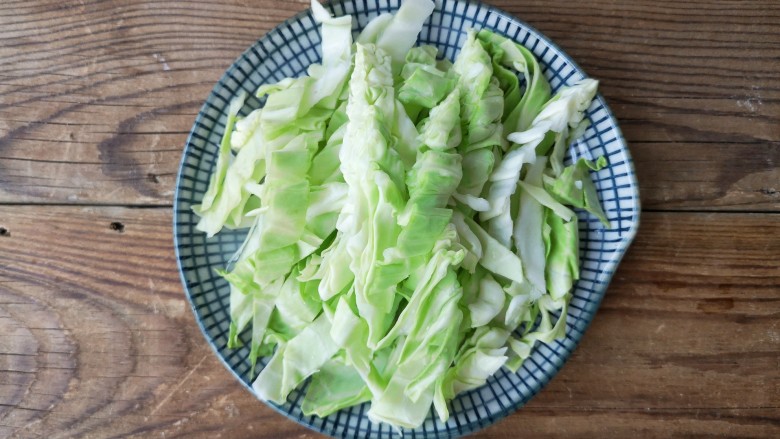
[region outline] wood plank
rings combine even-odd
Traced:
[[[199,332],[179,284],[171,242],[171,214],[169,210],[104,207],[3,206],[0,224],[8,232],[0,238],[0,373],[0,437],[38,437],[55,431],[64,437],[171,437],[313,437],[317,436],[283,418],[253,398],[222,367]],[[780,214],[653,213],[643,215],[640,233],[621,266],[589,331],[560,374],[528,406],[476,437],[515,437],[519,430],[535,436],[601,437],[605,435],[655,437],[702,437],[714,434],[735,437],[776,437],[780,427],[780,280]]]
[[[618,437],[667,438],[671,437],[694,438],[761,438],[776,437],[780,428],[777,423],[777,409],[755,409],[745,410],[724,408],[716,411],[710,411],[697,408],[677,408],[669,410],[644,409],[628,410],[614,408],[606,409],[562,410],[556,407],[540,409],[533,403],[519,413],[473,437],[480,438],[518,438],[518,432],[522,432],[522,437]]]
[[[258,1],[250,4],[233,0],[214,5],[207,2],[146,0],[134,3],[85,1],[69,7],[55,8],[56,2],[3,3],[0,12],[0,203],[170,204],[182,147],[199,107],[222,72],[249,45],[282,20],[307,7],[306,0],[284,2]],[[529,22],[555,41],[578,61],[588,73],[602,80],[602,91],[617,116],[636,159],[644,206],[654,209],[722,209],[776,211],[780,209],[780,93],[776,61],[780,54],[780,37],[776,25],[780,4],[770,1],[749,3],[712,1],[691,6],[678,2],[619,2],[591,0],[573,8],[563,0],[543,2],[498,0],[494,3]]]
[[[638,177],[642,207],[647,209],[670,210],[730,210],[775,211],[780,210],[780,142],[760,144],[752,143],[743,144],[727,143],[689,143],[682,145],[676,142],[631,143],[630,148]]]

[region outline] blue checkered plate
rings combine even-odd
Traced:
[[[224,266],[243,241],[246,231],[224,231],[210,239],[195,229],[197,219],[190,207],[200,203],[216,160],[230,100],[242,89],[252,96],[260,85],[304,74],[308,65],[319,61],[320,33],[311,13],[307,10],[282,23],[245,51],[222,76],[200,110],[185,147],[177,181],[174,210],[174,237],[181,278],[197,321],[206,339],[229,370],[251,392],[248,347],[232,350],[227,348],[229,322],[229,286],[214,270]],[[581,279],[576,283],[568,314],[566,338],[549,345],[539,344],[516,374],[502,369],[482,387],[460,395],[451,403],[451,418],[443,424],[432,413],[419,429],[404,432],[408,438],[442,438],[457,437],[477,431],[512,413],[540,391],[558,371],[574,349],[593,318],[619,262],[636,234],[640,209],[637,184],[630,154],[612,113],[599,94],[586,113],[592,124],[583,137],[570,146],[567,159],[607,157],[609,166],[592,175],[612,227],[606,231],[596,218],[580,212]],[[554,91],[585,77],[584,73],[560,48],[527,24],[491,6],[462,0],[436,0],[436,9],[419,36],[420,43],[438,46],[442,55],[453,61],[470,28],[487,28],[504,35],[526,46],[536,55]],[[299,404],[306,390],[302,388],[291,392],[286,405],[270,405],[284,415],[316,431],[336,437],[351,438],[390,438],[398,435],[388,426],[371,423],[367,417],[368,403],[340,411],[324,419],[304,416]],[[379,13],[395,11],[401,0],[337,0],[325,6],[336,15],[352,14],[355,35]],[[260,101],[251,96],[240,113],[244,116],[260,105]],[[264,367],[268,359],[260,359],[258,367]],[[245,334],[244,345],[249,346],[249,334]]]

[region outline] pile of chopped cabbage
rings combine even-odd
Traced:
[[[311,6],[322,33],[322,63],[309,66],[307,75],[260,87],[256,94],[267,99],[265,105],[243,118],[237,117],[245,96],[239,96],[230,104],[226,130],[207,192],[194,211],[200,216],[199,229],[212,236],[224,228],[249,228],[247,239],[222,275],[230,284],[230,348],[239,347],[242,331],[251,331],[250,359],[253,369],[259,356],[272,356],[252,384],[258,396],[282,405],[291,391],[311,378],[301,405],[304,413],[324,417],[343,408],[370,401],[369,419],[411,429],[422,424],[432,405],[442,422],[448,419],[448,402],[460,393],[483,385],[501,366],[516,372],[538,341],[548,343],[565,335],[567,306],[579,271],[577,218],[571,207],[585,209],[608,224],[588,172],[605,166],[605,159],[563,165],[566,148],[587,126],[584,114],[596,92],[597,82],[587,78],[553,95],[536,59],[525,47],[487,30],[470,31],[454,63],[437,58],[437,48],[413,45],[434,6],[430,0],[406,0],[396,14],[379,15],[352,41],[352,16],[333,17],[315,0]]]

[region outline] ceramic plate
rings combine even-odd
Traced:
[[[228,369],[251,391],[247,347],[233,350],[227,348],[229,322],[229,286],[214,270],[222,268],[244,239],[246,231],[225,231],[210,239],[195,229],[197,219],[190,207],[199,203],[206,190],[224,129],[228,102],[242,89],[252,96],[260,85],[303,74],[309,64],[319,61],[320,30],[308,10],[282,23],[244,52],[224,74],[208,97],[196,119],[183,154],[177,182],[174,212],[174,238],[182,282],[196,318],[205,337]],[[549,345],[539,344],[516,375],[502,369],[482,387],[460,395],[451,403],[451,418],[443,424],[432,413],[420,428],[405,433],[414,438],[456,437],[477,431],[512,413],[540,391],[558,371],[574,349],[593,318],[619,262],[636,233],[640,212],[636,180],[630,155],[616,121],[600,94],[586,112],[591,124],[583,138],[570,146],[567,162],[582,156],[593,159],[603,155],[608,158],[609,166],[592,175],[612,228],[606,231],[596,219],[580,211],[581,278],[576,284],[568,313],[566,338]],[[453,60],[469,28],[487,28],[513,39],[534,51],[554,91],[585,77],[585,73],[555,44],[525,23],[497,9],[485,4],[454,0],[437,0],[435,11],[422,30],[418,42],[438,46],[441,55]],[[389,426],[371,423],[366,415],[368,404],[347,408],[324,419],[304,416],[299,407],[305,388],[292,391],[286,404],[272,407],[293,420],[319,432],[336,437],[389,438],[397,436]],[[399,8],[399,0],[334,1],[327,6],[335,15],[352,14],[355,31],[359,32],[374,16]],[[261,104],[256,98],[249,98],[240,114],[245,115]],[[245,346],[249,346],[249,334],[244,334]]]

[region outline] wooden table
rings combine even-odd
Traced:
[[[171,210],[175,175],[187,133],[206,94],[236,56],[275,24],[308,6],[305,1],[118,1],[3,0],[0,13],[0,437],[40,438],[167,437],[249,438],[316,437],[314,433],[279,416],[248,393],[222,367],[199,332],[180,286],[172,247]],[[494,0],[495,4],[521,17],[560,44],[591,75],[602,80],[601,90],[621,123],[636,163],[644,208],[640,233],[620,268],[589,331],[564,369],[530,404],[477,437],[780,437],[780,29],[780,3],[727,1],[522,1]]]

